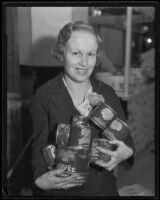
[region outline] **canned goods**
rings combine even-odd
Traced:
[[[64,146],[68,144],[68,141],[70,133],[70,126],[69,124],[59,123],[57,128],[56,137],[56,144],[58,144],[60,146]]]
[[[113,120],[110,125],[105,132],[109,132],[113,134],[116,139],[124,141],[129,135],[130,134],[130,130],[127,124],[122,120],[118,118],[117,118]]]
[[[106,103],[102,102],[100,103],[90,112],[89,117],[94,123],[102,129],[104,129],[109,126],[109,125],[114,118],[116,118],[117,114],[118,113],[109,106]]]
[[[48,166],[48,169],[51,170],[52,170],[54,165],[55,165],[55,157],[56,159],[55,152],[55,146],[53,145],[49,145],[44,148],[42,150],[44,157]]]
[[[77,173],[79,174],[81,178],[76,180],[75,182],[78,183],[85,183],[87,179],[88,175],[89,161],[89,156],[90,150],[80,147],[60,147],[57,152],[57,157],[56,161],[57,163],[56,168],[58,169],[62,168],[66,170],[61,174],[57,175],[58,176],[63,177],[71,175],[75,173]]]
[[[97,161],[98,160],[104,160],[102,161],[106,162],[110,161],[111,158],[110,155],[105,154],[97,150],[96,147],[99,146],[106,149],[111,150],[113,150],[113,145],[108,143],[110,141],[105,139],[101,139],[97,138],[99,139],[94,139],[92,140],[91,151],[91,156],[90,161],[93,162]]]
[[[89,119],[87,117],[81,116],[74,116],[72,120],[72,123],[70,127],[70,133],[68,142],[68,146],[81,146],[85,148],[90,148],[91,140],[91,128],[88,122]]]

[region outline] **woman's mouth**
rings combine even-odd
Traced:
[[[88,70],[88,68],[76,68],[77,71],[82,74],[86,73]]]

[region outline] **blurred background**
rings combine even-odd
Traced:
[[[6,64],[7,86],[7,114],[4,109],[4,117],[7,117],[7,137],[3,139],[3,153],[8,156],[3,158],[3,194],[15,195],[32,196],[34,187],[32,177],[32,173],[30,161],[31,151],[31,139],[32,127],[29,109],[30,102],[33,95],[38,87],[48,80],[54,77],[63,70],[62,63],[56,60],[52,55],[51,51],[54,46],[57,34],[62,26],[67,23],[73,21],[80,20],[91,23],[98,31],[103,41],[103,45],[100,54],[100,62],[93,74],[96,78],[112,86],[121,100],[136,148],[135,164],[132,169],[127,171],[117,168],[116,173],[120,194],[128,196],[154,195],[156,191],[155,186],[155,111],[155,42],[156,35],[155,22],[155,16],[156,12],[155,7],[28,7],[5,7],[3,14],[4,18],[4,44],[3,48],[7,58],[4,64]]]

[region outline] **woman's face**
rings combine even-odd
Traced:
[[[97,54],[98,45],[97,40],[94,34],[84,31],[76,31],[72,33],[71,37],[67,42],[64,48],[64,63],[65,75],[73,81],[78,82],[83,82],[88,81],[89,78],[92,73],[94,68],[96,64]]]

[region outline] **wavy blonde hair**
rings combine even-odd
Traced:
[[[52,55],[54,55],[57,59],[62,60],[63,58],[63,49],[67,42],[70,38],[73,32],[76,31],[86,31],[90,33],[94,34],[97,39],[98,47],[98,52],[102,44],[102,41],[98,33],[99,32],[95,30],[94,27],[89,24],[85,23],[81,21],[77,21],[73,23],[69,23],[65,25],[64,26],[59,32],[57,39],[56,45],[55,46],[52,50]],[[97,52],[97,64],[99,61],[99,56]]]

